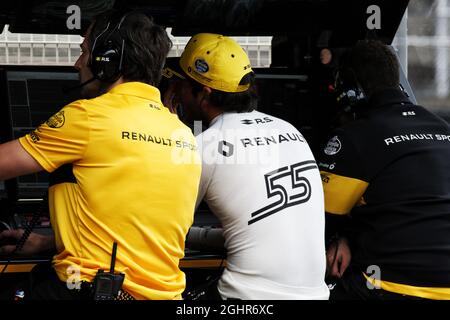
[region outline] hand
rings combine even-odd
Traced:
[[[336,241],[332,243],[329,247],[327,251],[327,266],[329,273],[329,275],[334,277],[341,278],[345,271],[349,265],[351,260],[351,252],[348,243],[347,239],[341,238]]]
[[[179,103],[176,92],[177,92],[176,83],[177,82],[173,81],[169,84],[168,88],[165,93],[163,99],[163,105],[168,108],[171,113],[177,114],[177,108]]]
[[[17,251],[16,254],[21,255],[31,255],[36,254],[50,250],[55,249],[55,242],[54,235],[43,235],[36,233],[32,232],[26,241],[24,245],[21,250]],[[21,238],[24,232],[24,229],[15,229],[13,230],[5,230],[0,233],[0,244],[5,242],[5,245],[0,246],[0,254],[5,255],[11,254],[15,249],[18,242]]]

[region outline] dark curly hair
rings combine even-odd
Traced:
[[[344,74],[356,76],[357,80],[363,89],[366,95],[370,96],[376,91],[391,88],[399,88],[399,63],[395,55],[389,47],[380,41],[376,40],[363,40],[356,43],[356,45],[343,55],[341,59],[340,68]]]
[[[257,109],[258,98],[255,80],[255,74],[251,71],[242,78],[239,84],[242,85],[250,85],[247,90],[242,92],[232,93],[217,90],[211,88],[211,93],[208,98],[210,103],[225,112],[236,112],[240,113],[245,112],[249,112]],[[191,85],[193,94],[196,95],[203,89],[204,85],[203,85],[188,77],[187,77]]]
[[[89,35],[88,44],[91,52],[96,38],[99,37],[97,41],[101,41],[105,36],[121,44],[122,38],[125,42],[121,74],[126,81],[140,81],[155,86],[159,84],[165,60],[172,46],[172,43],[164,29],[160,26],[154,23],[152,18],[142,13],[137,12],[119,13],[116,11],[109,11],[96,17]],[[116,29],[123,17],[119,30]],[[101,34],[110,23],[107,31]]]

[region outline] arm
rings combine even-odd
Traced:
[[[224,245],[223,228],[218,228],[192,226],[189,231],[186,238],[186,247],[197,250],[203,250],[224,251]],[[208,197],[213,192],[210,187],[214,172],[215,164],[214,166],[214,161],[205,162],[203,151],[203,148],[210,146],[211,141],[214,146],[216,142],[214,139],[208,140],[203,134],[197,135],[197,143],[202,156],[202,170],[195,210],[197,209],[202,200],[208,201]]]
[[[18,140],[14,140],[0,145],[0,180],[4,180],[27,174],[38,172],[44,170],[42,166],[22,147]]]
[[[327,252],[327,265],[329,274],[334,277],[341,277],[350,263],[351,259],[351,254],[349,245],[345,235],[351,230],[349,213],[355,206],[364,204],[363,197],[369,184],[367,178],[364,173],[363,160],[359,156],[358,150],[354,145],[352,139],[347,137],[344,132],[339,132],[333,136],[325,147],[319,165],[321,168],[321,174],[324,191],[326,218],[326,225],[325,229]]]
[[[196,139],[198,148],[202,161],[202,168],[197,197],[195,208],[196,211],[198,207],[203,200],[208,201],[208,193],[213,176],[215,168],[215,158],[208,158],[208,162],[204,160],[208,155],[207,151],[211,146],[215,144],[214,136],[212,139],[203,133],[197,136]]]
[[[0,145],[0,180],[4,180],[23,175],[38,172],[44,170],[42,166],[22,147],[18,140],[14,140]],[[35,233],[31,233],[21,250],[16,253],[26,255],[34,254],[50,250],[55,248],[54,235],[42,235]],[[14,230],[6,230],[0,233],[0,244],[3,243],[5,245],[0,246],[0,254],[10,254],[16,249],[16,244],[21,238],[24,232],[23,228]]]
[[[224,244],[225,240],[223,236],[223,229],[221,228],[202,227],[198,226],[192,226],[189,231],[186,237],[186,247],[196,250],[218,251],[223,252],[224,250]],[[204,198],[207,193],[207,185],[206,180],[209,184],[209,179],[205,178],[208,176],[208,168],[205,166],[203,166],[202,173],[202,177],[200,182],[196,205],[194,210],[196,210]]]
[[[224,251],[224,245],[223,228],[198,227],[191,227],[188,233],[186,240],[186,246],[191,249],[198,250]]]
[[[16,253],[22,255],[31,255],[40,253],[48,251],[54,251],[56,247],[55,246],[55,241],[54,234],[46,235],[36,233],[32,232],[29,236],[27,240],[21,250]],[[0,254],[5,255],[12,254],[16,247],[16,244],[21,238],[24,232],[24,229],[17,229],[13,230],[6,230],[0,233],[0,243],[10,243],[0,246]]]
[[[76,161],[84,154],[88,139],[89,133],[88,118],[86,113],[79,102],[74,102],[64,108],[49,120],[55,119],[63,123],[64,125],[50,127],[46,121],[33,132],[19,139],[0,145],[0,180],[7,179],[18,176],[38,172],[44,170],[50,172],[64,164]],[[32,254],[45,251],[50,250],[55,248],[55,240],[53,235],[43,235],[35,233],[31,233],[20,253],[21,254]],[[11,253],[15,248],[15,244],[21,237],[24,231],[20,229],[3,231],[0,235],[0,242],[7,243],[1,247],[0,252],[4,254]]]
[[[345,271],[349,265],[351,260],[351,251],[346,238],[338,238],[328,246],[326,255],[327,261],[327,267],[329,275],[333,277],[341,278]]]
[[[341,277],[350,263],[351,259],[351,253],[347,238],[345,236],[348,227],[349,219],[348,215],[337,215],[326,212],[325,217],[326,222],[325,227],[326,251],[328,275],[339,278]]]

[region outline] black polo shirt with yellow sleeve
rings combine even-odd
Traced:
[[[352,265],[364,273],[371,266],[377,266],[381,272],[380,287],[390,292],[435,299],[450,299],[450,129],[447,123],[422,107],[413,105],[400,90],[386,90],[373,96],[364,110],[360,112],[358,119],[334,131],[324,149],[319,163],[324,187],[326,212],[333,216],[350,216],[350,231],[352,247]]]
[[[113,242],[118,242],[116,270],[126,274],[123,288],[137,299],[180,299],[185,286],[185,275],[179,268],[179,261],[184,255],[184,239],[192,223],[201,169],[195,139],[190,130],[162,105],[158,88],[139,82],[127,82],[94,99],[76,101],[66,106],[31,133],[21,138],[20,143],[25,149],[46,171],[51,172],[49,194],[51,222],[54,229],[58,254],[53,259],[53,264],[61,281],[73,280],[75,276],[85,281],[92,281],[98,269],[109,269]]]

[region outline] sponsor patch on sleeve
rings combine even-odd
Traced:
[[[332,170],[334,170],[336,166],[336,163],[329,164],[320,162],[318,165],[321,169]]]
[[[65,121],[64,111],[62,110],[60,111],[49,118],[46,122],[47,125],[52,128],[60,128],[64,125]]]
[[[328,142],[324,149],[324,153],[327,155],[334,155],[338,153],[341,149],[342,146],[338,136],[333,136]]]

